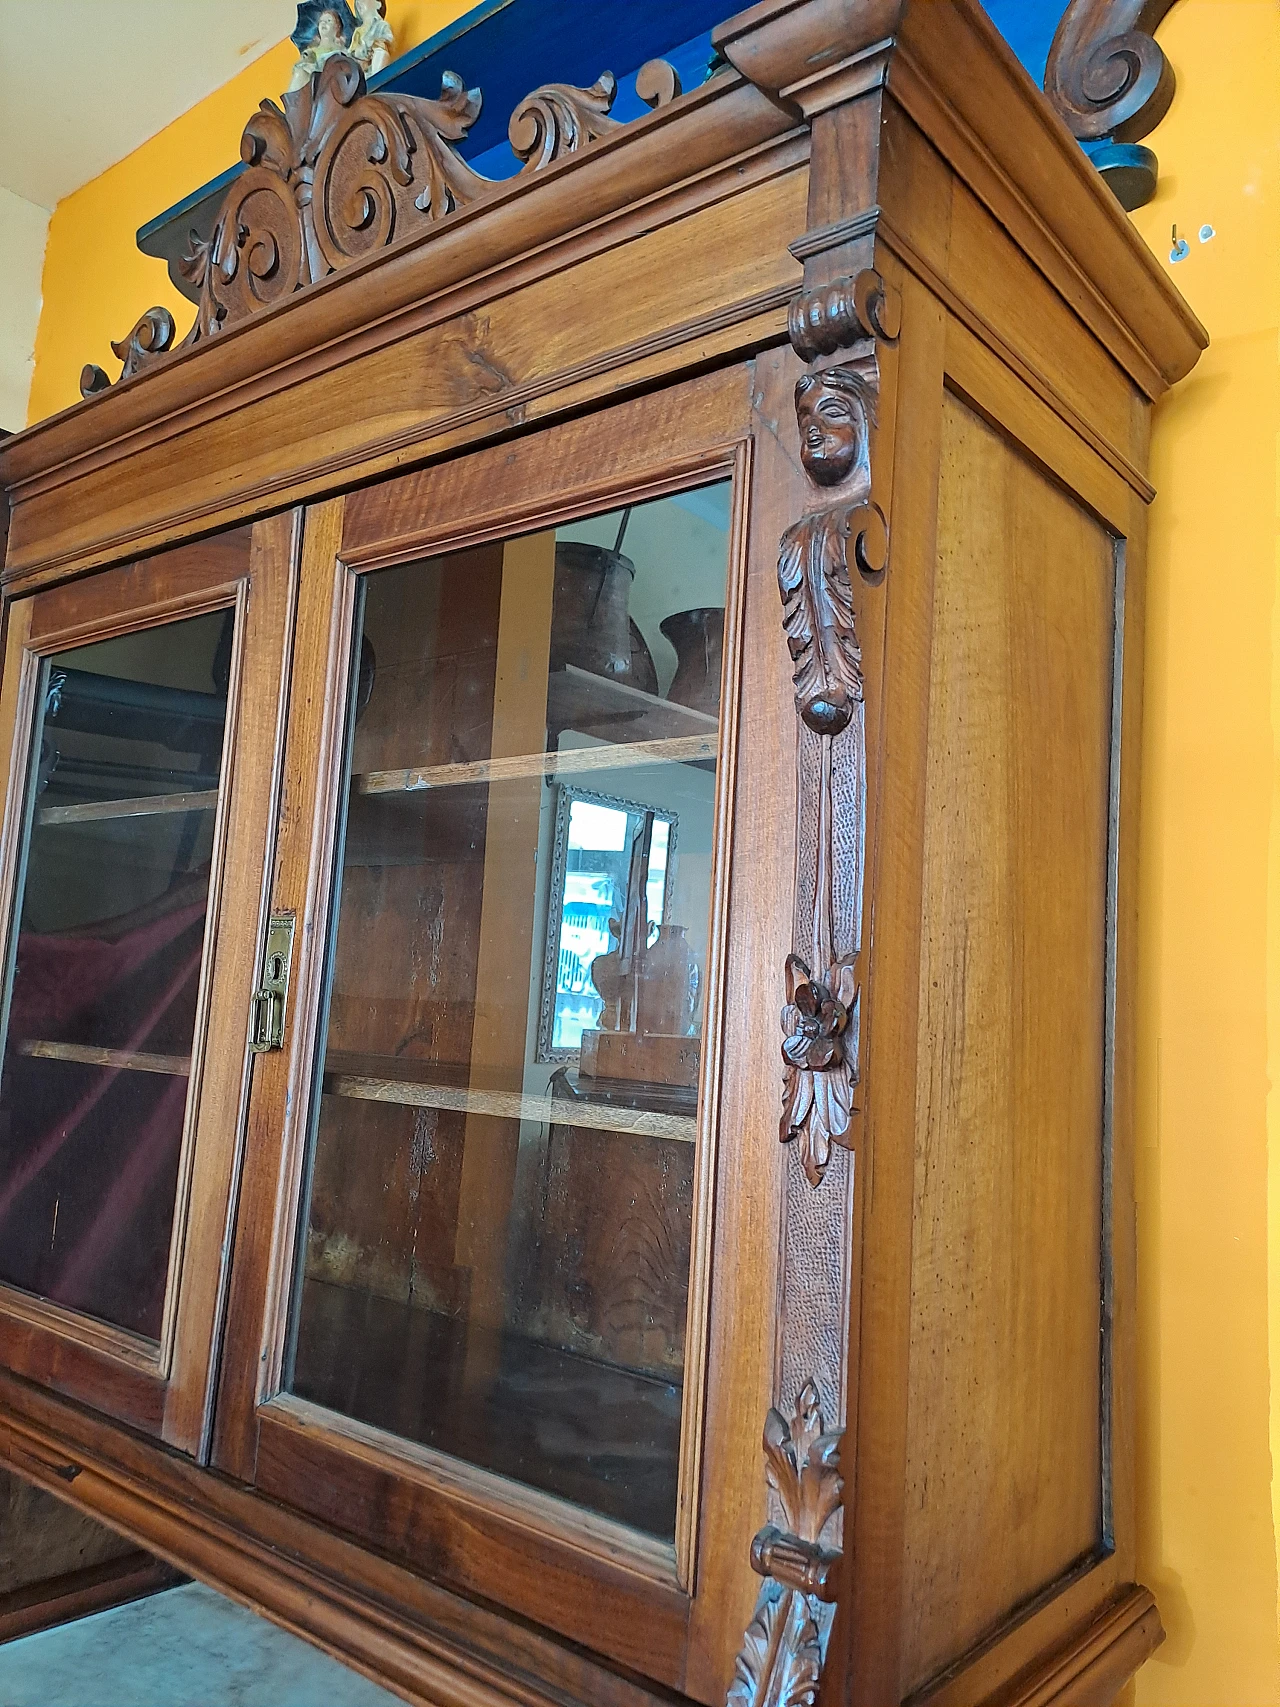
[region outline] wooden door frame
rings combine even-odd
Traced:
[[[222,609],[236,612],[211,876],[162,1331],[158,1343],[13,1288],[0,1285],[0,1321],[8,1367],[200,1458],[208,1453],[213,1375],[226,1290],[228,1235],[246,1097],[248,1000],[258,956],[284,676],[295,589],[297,515],[285,513],[247,528],[242,567],[225,564],[198,543],[13,601],[7,606],[6,653],[0,704],[0,751],[8,754],[3,835],[0,839],[0,903],[6,967],[13,943],[43,659],[60,651]]]

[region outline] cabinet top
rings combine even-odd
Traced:
[[[610,116],[614,83],[607,71],[591,89],[547,83],[516,105],[508,132],[523,169],[499,183],[481,177],[456,150],[479,112],[479,92],[447,78],[437,100],[369,92],[355,62],[337,55],[302,89],[252,115],[241,143],[246,168],[229,188],[213,237],[197,245],[187,265],[199,300],[193,329],[178,346],[168,310],[149,310],[115,348],[124,365],[120,382],[86,369],[87,401],[17,434],[0,448],[0,474],[16,511],[28,496],[127,455],[139,436],[172,438],[254,400],[342,368],[359,384],[358,358],[420,324],[479,309],[534,279],[563,281],[562,321],[608,311],[584,298],[573,269],[694,207],[727,202],[764,171],[809,170],[808,231],[758,225],[724,263],[726,295],[740,294],[754,252],[773,308],[782,266],[800,291],[800,261],[814,253],[814,230],[875,241],[882,221],[911,249],[913,230],[936,220],[938,192],[913,183],[881,146],[890,112],[904,118],[994,219],[1148,399],[1189,372],[1208,338],[1074,140],[974,0],[761,0],[714,31],[725,66],[688,93],[661,60],[643,67],[637,88],[654,110],[627,125]],[[866,110],[858,159],[816,142],[828,114]],[[774,316],[759,341],[776,341],[783,323]],[[687,220],[685,241],[697,243],[696,221]]]

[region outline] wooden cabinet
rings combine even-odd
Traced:
[[[162,314],[138,323],[117,385],[89,371],[87,403],[6,442],[3,893],[6,1037],[0,1093],[0,1454],[9,1466],[420,1702],[775,1703],[926,1704],[1109,1702],[1161,1637],[1153,1598],[1134,1581],[1132,1023],[1147,426],[1152,403],[1193,365],[1204,335],[971,0],[764,0],[716,32],[724,65],[696,90],[647,65],[652,115],[617,126],[600,91],[536,90],[525,170],[491,186],[454,152],[470,99],[372,96],[341,56],[246,132],[246,162],[195,277],[197,325],[178,351]]]

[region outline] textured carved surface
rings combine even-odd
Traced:
[[[795,299],[789,313],[789,334],[792,347],[803,360],[810,362],[869,337],[891,342],[898,337],[901,319],[900,297],[874,270],[865,269],[854,278],[845,277]]]
[[[1071,0],[1059,23],[1047,60],[1045,93],[1076,136],[1087,141],[1109,136],[1131,142],[1150,132],[1168,110],[1175,88],[1173,69],[1152,35],[1174,0]]]
[[[618,128],[620,122],[609,117],[617,92],[616,77],[606,70],[589,90],[561,84],[549,84],[535,90],[516,107],[509,124],[509,140],[514,153],[524,162],[523,171],[538,170]]]

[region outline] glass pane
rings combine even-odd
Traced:
[[[665,1539],[674,1534],[689,1273],[704,969],[707,961],[729,507],[726,482],[548,532],[369,574],[364,580],[327,1022],[286,1386],[299,1396],[565,1498]]]
[[[27,809],[16,941],[7,983],[7,1020],[0,1092],[0,1280],[155,1340],[160,1336],[184,1127],[232,650],[233,612],[222,610],[67,651],[43,662]]]

